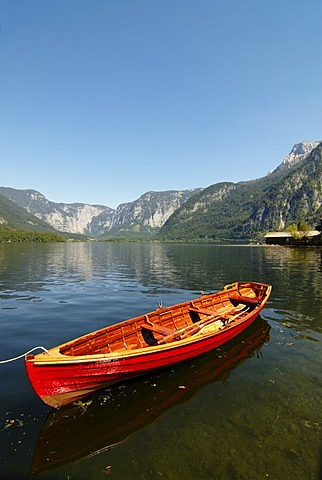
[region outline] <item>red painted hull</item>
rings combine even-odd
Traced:
[[[136,381],[129,385],[126,391],[117,389],[112,391],[108,402],[102,402],[103,397],[97,395],[91,397],[92,403],[87,411],[72,405],[59,410],[51,410],[41,430],[36,446],[31,468],[31,476],[58,468],[79,460],[87,458],[120,444],[157,421],[167,412],[175,406],[191,400],[202,388],[213,382],[227,382],[232,371],[239,367],[243,362],[252,357],[269,341],[270,326],[264,321],[259,318],[235,340],[222,347],[220,356],[213,353],[194,361],[194,368],[186,368],[178,369],[171,374],[159,375],[156,381],[155,388],[151,388],[151,382]]]
[[[69,356],[55,360],[44,354],[26,356],[25,362],[27,374],[36,393],[44,402],[51,406],[56,407],[71,403],[94,391],[115,383],[129,379],[155,371],[162,368],[168,367],[195,357],[214,349],[234,338],[250,325],[263,309],[267,299],[256,309],[247,315],[243,320],[220,331],[209,335],[193,335],[187,339],[156,346],[149,346],[145,349],[141,348],[136,351],[124,351],[116,355],[88,355],[81,357],[77,356],[73,357]],[[40,361],[36,360],[40,357]]]

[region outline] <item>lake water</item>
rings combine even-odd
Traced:
[[[0,365],[0,479],[106,479],[147,479],[190,480],[198,478],[220,480],[257,480],[266,479],[317,480],[322,478],[322,250],[275,247],[202,245],[175,245],[148,243],[69,243],[41,245],[0,244],[0,360],[16,357],[39,344],[49,348],[85,333],[155,309],[159,301],[165,306],[196,297],[203,291],[208,293],[236,280],[254,280],[274,285],[272,295],[260,318],[240,337],[222,348],[179,366],[98,392],[80,406],[72,406],[54,411],[40,401],[34,393],[25,373],[23,359]]]

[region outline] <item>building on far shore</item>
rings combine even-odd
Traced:
[[[282,231],[280,232],[268,232],[265,236],[265,243],[268,245],[322,245],[321,230],[311,230],[311,231],[303,233],[303,236],[300,238],[296,238],[289,232]]]

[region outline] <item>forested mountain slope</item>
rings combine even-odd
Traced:
[[[57,233],[57,231],[45,222],[39,219],[14,203],[4,196],[0,194],[0,226],[3,228],[7,228],[20,229],[24,230]]]
[[[322,143],[317,143],[316,147],[307,155],[293,165],[288,164],[287,168],[279,168],[265,177],[248,182],[232,183],[223,183],[212,185],[191,198],[171,216],[159,232],[159,239],[183,240],[192,239],[248,239],[268,230],[282,230],[289,224],[300,220],[310,222],[313,228],[322,214]]]

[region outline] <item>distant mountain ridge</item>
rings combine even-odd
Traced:
[[[20,190],[0,186],[0,193],[13,205],[20,206],[20,216],[25,209],[30,215],[25,224],[27,228],[42,221],[38,228],[53,228],[59,231],[85,235],[92,238],[128,237],[148,238],[155,235],[162,240],[229,239],[248,239],[260,232],[283,229],[288,223],[300,220],[315,222],[322,216],[322,167],[321,142],[301,142],[296,144],[278,167],[263,178],[240,183],[224,182],[211,185],[204,189],[175,190],[160,192],[146,192],[135,201],[122,204],[115,209],[102,205],[91,205],[80,203],[67,204],[51,202],[40,192],[33,190]],[[2,208],[0,201],[0,224]]]
[[[119,205],[116,210],[102,205],[91,205],[80,203],[68,204],[51,202],[42,194],[35,190],[19,190],[7,187],[0,187],[0,193],[16,204],[23,208],[36,217],[47,223],[57,230],[76,234],[80,234],[95,238],[115,236],[143,236],[150,235],[160,228],[176,209],[192,195],[201,189],[182,190],[178,191],[148,192],[135,201]]]

